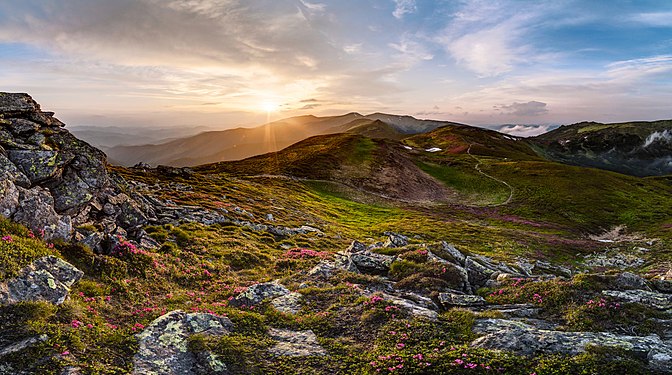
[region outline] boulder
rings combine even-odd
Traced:
[[[136,335],[139,347],[133,359],[134,367],[132,374],[138,375],[155,374],[167,375],[228,374],[226,366],[219,358],[211,353],[196,354],[188,350],[188,338],[194,334],[203,334],[216,336],[227,335],[233,327],[233,323],[227,318],[205,313],[196,313],[188,314],[179,310],[168,313],[156,319],[140,333]]]
[[[275,309],[283,313],[290,314],[296,314],[300,311],[301,307],[301,300],[303,299],[303,295],[297,292],[293,292],[273,299],[272,298],[271,303]]]
[[[352,262],[360,272],[374,274],[386,274],[389,270],[392,263],[396,258],[396,256],[387,255],[375,253],[366,250],[365,252],[355,253],[349,256]]]
[[[479,306],[487,304],[484,298],[476,295],[468,295],[452,293],[440,293],[438,297],[440,302],[444,308],[448,309],[454,307],[462,307]]]
[[[32,336],[12,343],[4,346],[0,348],[0,358],[7,355],[21,351],[37,344],[46,341],[49,337],[46,335],[41,335],[37,336]]]
[[[72,230],[72,225],[68,216],[62,217],[56,213],[53,207],[53,199],[48,190],[40,187],[35,187],[31,189],[18,188],[20,193],[19,202],[19,208],[12,218],[16,221],[27,226],[35,232],[44,232],[44,240],[59,239],[69,240]]]
[[[277,343],[269,349],[269,353],[274,356],[300,357],[311,356],[322,356],[327,355],[326,350],[320,346],[315,335],[312,330],[298,331],[294,331],[282,329],[270,328],[268,332],[269,336]]]
[[[83,276],[83,272],[61,259],[53,256],[46,256],[36,260],[31,264],[20,271],[18,276],[0,284],[0,304],[9,304],[27,301],[37,301],[41,300],[56,304],[60,304],[64,302],[68,296],[70,288],[76,282]]]
[[[332,278],[333,274],[337,267],[333,262],[325,261],[321,261],[308,272],[308,276],[325,279]]]
[[[4,153],[4,149],[0,148],[0,181],[5,180],[11,181],[18,186],[26,188],[30,187],[30,181],[7,157]]]
[[[62,172],[62,166],[69,161],[64,159],[57,151],[35,150],[8,150],[8,157],[12,162],[30,181],[34,185],[60,176]]]
[[[8,93],[2,92],[0,95],[0,113],[4,113],[8,115],[14,115],[40,111],[40,107],[28,94],[22,93]]]
[[[11,217],[15,214],[19,207],[19,198],[20,196],[19,191],[12,181],[8,179],[2,179],[0,182],[0,216],[7,218]]]
[[[538,329],[530,325],[517,321],[498,319],[478,319],[474,325],[473,329],[475,333],[485,335],[471,342],[471,346],[493,350],[508,351],[527,356],[531,356],[539,354],[556,354],[575,355],[585,352],[587,346],[593,346],[619,348],[642,358],[648,358],[650,369],[668,371],[672,366],[672,345],[662,340],[656,335],[643,337],[620,335],[602,332],[567,332],[551,330]]]
[[[265,301],[286,295],[290,293],[288,289],[282,285],[276,282],[268,282],[253,285],[249,287],[243,292],[236,296],[234,299],[230,301],[229,305],[234,306],[255,306]]]
[[[672,295],[644,290],[629,290],[623,291],[607,290],[603,290],[602,294],[618,299],[625,302],[637,303],[661,310],[667,310],[672,309]]]
[[[613,285],[619,290],[646,290],[650,291],[651,289],[648,285],[646,280],[639,276],[630,272],[624,272],[616,276]]]
[[[345,253],[356,253],[365,251],[368,247],[363,243],[356,240],[354,240],[345,251]]]
[[[408,239],[406,236],[392,232],[387,232],[385,233],[388,237],[388,238],[384,244],[383,246],[388,248],[392,248],[403,247],[407,245],[408,245]]]

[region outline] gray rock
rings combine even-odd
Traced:
[[[290,293],[288,289],[282,285],[276,282],[269,282],[267,283],[262,283],[253,285],[249,287],[243,292],[230,301],[229,305],[234,306],[255,306],[265,301],[286,295]]]
[[[1,151],[3,151],[0,147],[0,180],[8,180],[14,183],[18,186],[26,188],[30,187],[30,180],[8,159],[6,155]]]
[[[46,335],[41,335],[37,336],[34,336],[26,338],[2,347],[0,347],[0,358],[7,355],[18,352],[42,342],[46,341],[49,337]]]
[[[475,290],[476,289],[486,286],[488,282],[497,276],[499,272],[493,269],[488,265],[484,265],[480,260],[471,256],[467,256],[465,260],[465,268],[467,272],[468,276],[469,282]]]
[[[400,296],[391,295],[386,293],[382,293],[381,296],[393,305],[398,307],[404,310],[411,315],[415,317],[428,319],[433,321],[438,319],[438,308],[435,303],[431,301],[431,299],[414,294],[407,293],[406,295],[400,297]]]
[[[16,136],[27,135],[25,134],[31,135],[40,129],[40,125],[34,122],[25,119],[17,118],[12,118],[8,120],[10,123],[9,128],[12,133]]]
[[[345,270],[349,272],[360,273],[357,267],[348,254],[337,253],[335,256],[334,267]]]
[[[207,355],[201,358],[188,350],[188,338],[192,335],[198,333],[209,335],[227,335],[234,325],[227,317],[220,317],[212,314],[198,313],[190,314],[177,310],[166,314],[156,319],[140,333],[136,335],[139,347],[137,352],[133,359],[134,367],[132,374],[141,375],[186,375],[203,373],[203,368],[211,367],[212,373],[226,374],[226,365],[215,356]]]
[[[635,274],[628,272],[624,272],[615,277],[614,284],[617,289],[622,290],[634,290],[632,289],[646,290],[650,291],[651,289],[648,285],[645,279]]]
[[[269,336],[277,342],[274,346],[269,349],[269,354],[276,356],[300,357],[309,356],[322,356],[327,355],[326,350],[319,345],[316,335],[311,330],[301,331],[294,331],[282,329],[270,328],[268,332]]]
[[[58,177],[62,172],[62,167],[67,161],[57,151],[35,150],[8,150],[8,157],[17,167],[31,182],[31,184],[37,184]]]
[[[392,263],[396,258],[396,256],[387,255],[375,253],[368,251],[364,252],[349,254],[349,258],[359,271],[363,273],[378,274],[386,274],[389,270]]]
[[[20,271],[18,276],[0,284],[0,305],[5,304],[10,304],[27,301],[37,301],[41,300],[56,304],[60,304],[64,302],[68,296],[70,287],[83,276],[83,272],[59,258],[52,256],[46,256],[35,261],[31,264]]]
[[[58,212],[73,212],[73,209],[78,209],[92,200],[94,196],[89,185],[84,182],[72,169],[68,169],[62,177],[61,183],[51,189],[52,196],[54,197],[54,209]]]
[[[0,113],[11,114],[19,114],[29,112],[36,112],[40,110],[39,106],[28,94],[22,93],[6,93],[2,92],[4,93],[0,93]]]
[[[443,307],[447,309],[453,307],[464,307],[485,305],[486,302],[484,298],[476,295],[464,295],[452,293],[440,293],[438,298]]]
[[[384,244],[383,246],[385,247],[392,248],[402,247],[408,245],[408,239],[406,236],[392,232],[388,232],[384,233],[388,236],[388,238]]]
[[[672,293],[672,280],[666,279],[655,279],[650,281],[652,282],[651,283],[656,290],[663,293]]]
[[[9,218],[14,215],[18,209],[20,196],[19,191],[16,187],[13,182],[7,179],[2,179],[4,180],[0,180],[0,216],[7,218]]]
[[[332,277],[334,272],[337,267],[333,262],[325,261],[321,261],[308,272],[308,276],[320,278],[324,279],[328,279]]]
[[[345,253],[356,253],[365,251],[368,247],[363,243],[356,240],[353,240],[351,244],[350,244],[348,248],[346,248]]]
[[[655,309],[664,310],[672,309],[672,295],[642,290],[628,290],[624,291],[604,290],[603,289],[602,294],[627,302],[637,303],[655,308]]]
[[[435,262],[440,263],[445,265],[446,272],[454,273],[454,277],[458,279],[458,285],[453,286],[462,292],[470,294],[474,291],[469,281],[469,276],[467,270],[457,261],[452,262],[445,259],[436,255],[430,250],[428,250],[428,256],[429,260]]]
[[[301,302],[303,298],[302,294],[295,292],[290,293],[276,298],[274,298],[271,302],[275,309],[283,313],[290,314],[296,314],[300,311],[301,307]]]
[[[40,187],[35,187],[30,189],[18,188],[20,193],[19,203],[19,207],[13,218],[16,221],[25,225],[37,233],[44,230],[44,238],[47,240],[58,238],[69,240],[72,228],[68,218],[62,217],[56,213],[53,207],[53,199],[48,190]]]
[[[452,263],[457,264],[463,267],[465,266],[466,256],[457,249],[452,245],[444,241],[442,241],[440,245],[439,251],[441,252],[441,258]]]
[[[620,348],[636,356],[648,358],[650,369],[672,369],[671,345],[663,341],[656,335],[643,337],[619,335],[602,332],[567,332],[538,329],[530,325],[516,321],[497,319],[478,319],[473,328],[475,333],[485,335],[471,342],[471,346],[493,350],[509,351],[519,354],[529,356],[540,354],[560,354],[575,355],[585,352],[587,346],[594,346]]]

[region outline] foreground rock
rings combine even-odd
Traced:
[[[440,293],[438,298],[444,308],[448,309],[454,307],[462,307],[479,306],[487,304],[483,297],[475,295],[463,295],[452,293]]]
[[[642,290],[627,290],[623,291],[605,290],[601,292],[603,294],[618,299],[625,302],[637,303],[652,307],[661,310],[667,310],[672,309],[672,295]]]
[[[232,300],[230,301],[229,305],[238,307],[247,306],[245,307],[255,306],[265,301],[289,294],[290,292],[286,287],[276,282],[270,282],[266,283],[262,283],[253,285],[249,287],[243,292],[238,295]]]
[[[642,358],[647,358],[650,368],[656,371],[669,371],[672,367],[672,344],[664,341],[655,335],[643,337],[618,335],[604,332],[567,332],[539,329],[527,324],[517,321],[498,319],[480,319],[475,323],[474,332],[485,335],[470,343],[475,347],[496,350],[508,351],[527,356],[531,356],[539,354],[560,354],[575,355],[585,352],[587,346],[596,346],[622,349],[629,353]]]
[[[295,331],[272,328],[267,332],[271,338],[278,342],[268,350],[270,354],[276,356],[302,357],[305,356],[323,356],[327,354],[326,350],[319,345],[316,335],[310,330],[302,331]]]
[[[53,117],[53,113],[41,111],[40,107],[28,94],[12,93],[0,93],[0,182],[0,215],[25,225],[48,240],[59,239],[68,240],[82,235],[75,229],[80,226],[98,224],[104,234],[91,246],[101,252],[104,239],[119,228],[132,233],[147,222],[147,216],[152,210],[122,192],[123,184],[108,173],[105,153],[78,139],[63,128],[64,124]]]
[[[194,313],[190,314],[177,310],[164,315],[158,318],[136,336],[139,344],[139,349],[133,360],[134,366],[133,374],[140,375],[182,375],[229,374],[226,365],[215,355],[211,353],[193,353],[188,350],[188,338],[194,334],[203,334],[216,336],[227,335],[233,327],[233,323],[227,318],[205,313]]]
[[[27,301],[46,301],[55,304],[60,304],[64,302],[68,296],[71,286],[83,276],[83,272],[61,259],[53,256],[46,256],[35,261],[31,264],[20,271],[18,276],[0,284],[0,305],[9,304]]]

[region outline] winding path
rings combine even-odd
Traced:
[[[510,184],[505,181],[490,175],[482,171],[480,167],[482,161],[478,158],[475,155],[471,154],[471,149],[473,144],[472,142],[467,150],[467,154],[472,158],[477,161],[477,163],[474,168],[482,175],[507,186],[510,190],[508,198],[504,202],[496,204],[489,204],[488,206],[494,207],[506,205],[510,203],[513,197],[514,189]]]

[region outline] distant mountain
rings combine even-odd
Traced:
[[[119,146],[106,149],[107,154],[111,161],[123,165],[128,166],[143,162],[155,165],[191,166],[221,161],[242,159],[253,156],[280,150],[292,144],[315,135],[349,132],[375,138],[401,139],[409,135],[425,132],[443,126],[456,123],[415,119],[410,116],[400,116],[378,113],[366,116],[356,113],[349,113],[341,116],[319,117],[310,115],[288,118],[252,128],[239,128],[220,131],[210,131],[160,144],[154,144],[135,146]]]
[[[103,149],[123,145],[136,145],[165,143],[175,139],[194,135],[211,129],[207,127],[169,127],[165,128],[147,127],[91,126],[79,125],[81,126],[69,126],[69,130],[79,138],[95,146]]]
[[[599,168],[637,176],[665,175],[672,174],[672,120],[662,120],[650,122],[632,122],[605,124],[594,122],[584,122],[561,127],[531,139],[530,140],[538,146],[539,152],[549,159],[568,164]]]

